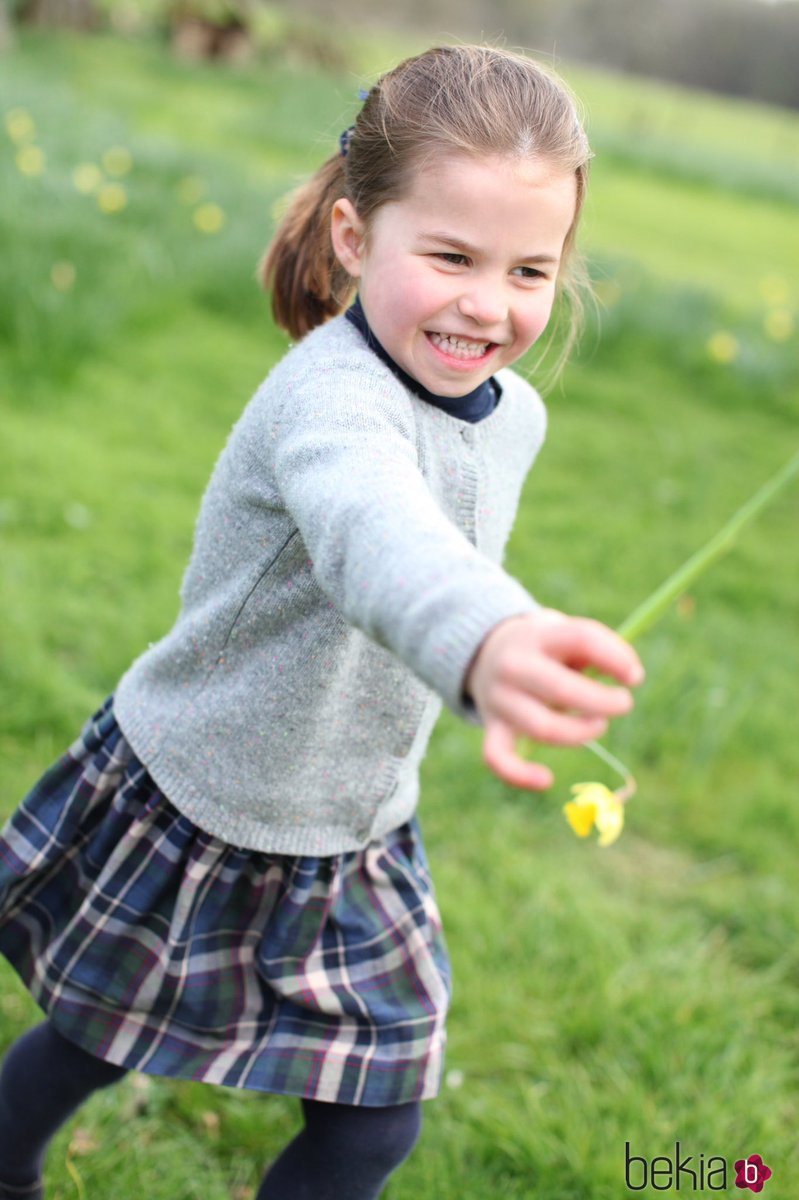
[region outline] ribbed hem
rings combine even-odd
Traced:
[[[390,831],[384,827],[388,818],[391,828],[398,828],[414,814],[418,799],[418,773],[397,779],[393,765],[375,779],[375,797],[371,813],[355,831],[348,825],[330,825],[278,826],[244,814],[231,812],[222,802],[200,792],[184,777],[176,772],[166,753],[154,743],[150,729],[133,714],[126,713],[124,703],[114,698],[114,715],[125,738],[156,784],[174,807],[203,831],[239,848],[269,853],[326,857],[364,849],[373,840]]]

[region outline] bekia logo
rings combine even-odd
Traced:
[[[721,1156],[689,1155],[681,1156],[680,1142],[676,1141],[674,1158],[666,1156],[658,1156],[650,1160],[644,1157],[632,1154],[629,1141],[625,1143],[625,1180],[628,1191],[642,1191],[649,1186],[656,1191],[676,1190],[711,1191],[726,1191],[728,1186],[729,1174],[727,1160]],[[764,1185],[772,1176],[772,1172],[759,1154],[751,1154],[734,1162],[735,1187],[761,1193]]]

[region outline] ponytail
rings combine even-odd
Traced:
[[[353,289],[353,282],[334,254],[330,233],[331,212],[336,200],[347,194],[343,155],[337,154],[325,162],[305,185],[295,192],[268,248],[259,265],[259,274],[263,287],[272,292],[272,313],[277,324],[297,340],[344,309]]]

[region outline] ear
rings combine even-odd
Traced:
[[[365,225],[358,215],[351,201],[342,197],[334,203],[331,214],[331,238],[334,251],[338,260],[352,278],[360,278],[364,248]]]

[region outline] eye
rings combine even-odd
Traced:
[[[530,266],[520,266],[514,269],[513,273],[524,279],[546,278],[545,272]]]
[[[468,257],[462,253],[454,252],[438,252],[436,256],[442,259],[449,264],[459,266],[468,265],[469,261]]]

